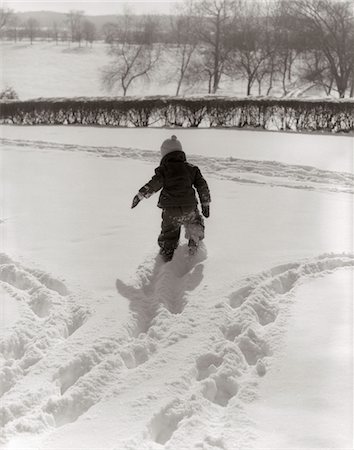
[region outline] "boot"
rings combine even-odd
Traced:
[[[161,248],[160,250],[160,254],[164,262],[166,262],[171,261],[173,257],[174,251],[173,249],[165,249]]]
[[[191,256],[195,254],[197,254],[196,253],[198,249],[198,243],[193,239],[189,239],[188,243],[189,253]]]

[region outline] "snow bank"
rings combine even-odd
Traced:
[[[2,331],[2,333],[8,328],[12,326],[16,322],[20,316],[18,305],[8,293],[6,290],[6,285],[0,284],[0,328]]]
[[[7,295],[20,305],[21,313],[10,330],[6,334],[1,336],[0,346],[3,365],[0,377],[1,381],[1,394],[6,393],[23,377],[27,374],[28,370],[44,357],[48,351],[60,341],[71,335],[86,321],[88,311],[76,304],[72,304],[68,291],[63,282],[46,273],[27,269],[16,263],[4,254],[0,254],[0,283],[6,289]],[[11,412],[5,412],[3,418],[6,423]]]
[[[247,407],[249,413],[257,423],[259,434],[255,447],[286,449],[303,447],[304,443],[312,448],[351,448],[353,441],[352,403],[353,381],[352,352],[352,319],[353,315],[352,292],[347,287],[353,285],[353,271],[342,270],[312,280],[296,288],[291,318],[284,335],[280,337],[278,350],[268,374],[259,384],[258,399]]]
[[[94,320],[104,334],[96,334],[87,328],[80,337],[80,329],[85,323],[89,326],[92,311],[80,308],[78,300],[48,289],[26,269],[2,256],[1,281],[6,283],[14,296],[19,295],[28,305],[28,315],[15,325],[12,335],[0,344],[5,361],[2,374],[4,390],[0,409],[4,440],[23,432],[52,432],[37,448],[85,448],[100,447],[103,441],[106,448],[155,448],[155,444],[163,444],[167,449],[190,448],[201,440],[206,443],[212,439],[212,429],[222,430],[223,448],[232,448],[234,442],[247,442],[240,434],[240,417],[244,416],[244,406],[256,396],[257,380],[268,372],[275,347],[274,336],[284,333],[284,315],[290,308],[293,298],[290,294],[294,288],[308,278],[331,272],[337,268],[354,266],[354,256],[343,254],[327,254],[308,260],[280,265],[240,281],[224,299],[207,299],[208,291],[198,288],[203,278],[203,261],[206,256],[205,250],[194,259],[186,260],[187,248],[181,246],[173,261],[164,265],[158,259],[150,258],[138,270],[134,285],[117,280],[117,291],[130,302],[131,315],[129,331],[125,336],[99,322],[99,313]],[[40,293],[48,315],[38,317],[31,307]],[[100,433],[90,431],[89,423],[93,420]],[[61,432],[61,426],[75,424]]]

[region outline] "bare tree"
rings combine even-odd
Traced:
[[[353,65],[350,78],[350,97],[354,97],[354,63]]]
[[[175,76],[177,82],[176,95],[177,97],[179,95],[183,82],[184,82],[192,64],[192,59],[197,47],[197,35],[195,31],[196,27],[196,17],[193,16],[194,8],[194,4],[193,0],[185,0],[184,4],[177,9],[177,15],[172,17],[171,23],[173,44],[174,42],[173,63],[174,69],[177,69]]]
[[[231,52],[230,37],[235,20],[235,4],[233,0],[200,0],[195,7],[195,13],[199,18],[196,24],[196,28],[201,45],[200,49],[201,61],[201,71],[208,77],[209,93],[216,93],[219,87],[220,81],[222,76],[225,72],[225,66]]]
[[[84,12],[79,10],[71,10],[67,15],[67,20],[71,37],[71,41],[74,42],[78,42],[78,45],[81,46],[81,42],[83,38],[83,20]]]
[[[19,35],[20,22],[18,18],[14,13],[9,19],[7,23],[7,34],[9,38],[16,42],[18,41]]]
[[[246,94],[250,95],[254,84],[257,80],[259,86],[258,91],[261,92],[261,88],[262,82],[266,76],[273,76],[274,70],[274,57],[275,47],[273,29],[268,20],[266,12],[260,2],[250,2],[243,1],[240,8],[237,21],[237,27],[235,31],[232,44],[233,50],[232,56],[228,63],[228,73],[232,76],[240,76],[247,81]]]
[[[329,71],[334,80],[335,87],[338,93],[341,98],[345,97],[347,90],[351,88],[350,83],[353,70],[354,52],[354,21],[353,17],[354,5],[353,0],[293,0],[288,6],[290,14],[301,29],[303,33],[307,33],[312,49],[321,51],[327,66],[325,71]],[[318,72],[318,67],[314,67],[314,71]]]
[[[116,38],[117,36],[117,25],[116,23],[108,22],[103,25],[101,30],[104,38],[105,43],[110,44],[112,44]]]
[[[294,79],[295,65],[298,60],[300,55],[306,48],[306,43],[304,38],[297,28],[293,26],[292,20],[287,11],[289,0],[279,0],[275,2],[272,17],[273,21],[275,56],[275,70],[280,77],[283,93],[283,95],[287,95],[293,84]]]
[[[25,23],[25,27],[26,33],[28,37],[30,40],[31,45],[32,45],[34,40],[37,35],[39,27],[39,24],[37,20],[33,18],[29,18]]]
[[[138,23],[138,29],[136,33],[135,40],[137,43],[153,44],[156,38],[157,38],[159,25],[159,20],[158,16],[144,15]]]
[[[82,25],[82,35],[86,42],[86,45],[91,44],[91,47],[96,37],[96,27],[94,23],[88,20],[85,20]]]
[[[0,10],[0,30],[1,30],[8,24],[10,20],[13,15],[13,10],[10,9],[6,7],[1,7]]]
[[[54,21],[52,27],[52,34],[54,41],[55,39],[56,45],[58,45],[60,32],[58,24],[56,21]]]
[[[313,84],[313,86],[321,86],[324,90],[327,96],[331,95],[332,91],[335,86],[335,81],[333,75],[329,69],[326,58],[324,56],[321,50],[312,49],[311,51],[306,52],[304,60],[304,66],[302,70],[302,78],[306,81]]]
[[[119,85],[123,92],[123,95],[126,96],[128,89],[137,78],[148,77],[150,73],[155,66],[160,56],[160,50],[158,46],[154,46],[150,43],[131,43],[132,36],[131,33],[132,27],[131,25],[132,19],[127,13],[124,18],[121,38],[121,42],[113,42],[110,47],[109,54],[113,59],[111,63],[102,69],[102,82],[105,89],[112,90],[115,86]]]

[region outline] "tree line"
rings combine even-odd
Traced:
[[[175,14],[162,21],[161,17],[153,15],[136,16],[127,10],[117,18],[116,22],[106,23],[99,32],[95,29],[90,38],[83,32],[85,20],[82,11],[68,12],[66,23],[68,39],[81,45],[81,41],[101,37],[107,43],[111,62],[102,69],[102,82],[105,88],[116,94],[127,95],[130,88],[139,78],[155,76],[162,61],[168,66],[176,85],[176,96],[200,84],[206,87],[208,93],[216,95],[225,81],[242,80],[246,82],[245,95],[272,95],[280,85],[282,96],[296,95],[313,86],[320,86],[326,95],[333,95],[342,98],[354,95],[354,0],[185,0],[178,4]]]
[[[178,14],[172,18],[169,34],[172,54],[170,62],[177,86],[176,95],[180,93],[182,86],[191,86],[203,82],[209,94],[217,94],[222,82],[229,80],[246,80],[246,94],[272,95],[275,84],[281,85],[283,96],[290,95],[296,86],[295,80],[301,80],[300,89],[305,90],[315,85],[321,87],[327,95],[335,95],[341,98],[354,95],[354,0],[275,0],[271,1],[227,0],[185,0],[179,7]],[[142,19],[141,28],[142,42],[133,39],[129,14],[125,21],[112,37],[110,45],[111,64],[104,68],[102,78],[108,89],[119,89],[125,96],[131,83],[139,77],[148,76],[159,62],[162,51],[157,39],[158,25],[153,16]]]
[[[50,26],[44,26],[34,17],[30,17],[22,22],[19,17],[13,10],[6,8],[0,8],[0,30],[2,39],[16,42],[28,40],[32,46],[36,40],[54,41],[57,45],[61,42],[69,43],[76,43],[80,46],[85,42],[92,45],[94,41],[100,39],[100,35],[95,24],[85,16],[84,11],[72,10],[67,13],[64,20],[54,20]]]

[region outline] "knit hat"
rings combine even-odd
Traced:
[[[176,151],[182,151],[182,146],[180,142],[175,135],[172,135],[170,139],[167,139],[162,143],[161,148],[161,153],[162,157],[163,157],[169,153]]]

